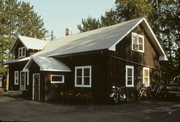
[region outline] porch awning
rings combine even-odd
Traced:
[[[62,62],[50,57],[44,57],[36,56],[32,56],[31,59],[25,66],[23,70],[24,71],[29,71],[29,67],[32,65],[33,61],[40,67],[40,71],[50,71],[65,72],[71,72],[70,68],[63,63]]]

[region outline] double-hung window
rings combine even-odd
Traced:
[[[51,75],[51,83],[64,83],[64,75]]]
[[[24,47],[22,47],[18,49],[18,58],[26,57],[26,48]]]
[[[134,87],[134,67],[132,66],[126,66],[126,87]]]
[[[149,68],[145,67],[143,69],[143,84],[146,86],[150,86],[150,79],[149,72]]]
[[[19,83],[19,71],[14,71],[14,85],[18,85]]]
[[[79,67],[75,67],[75,87],[91,87],[91,66],[77,66]]]
[[[132,49],[133,51],[144,52],[144,36],[134,33],[132,33]]]

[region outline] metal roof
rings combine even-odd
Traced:
[[[63,63],[62,62],[50,57],[33,56],[32,56],[31,58],[24,68],[23,71],[27,71],[28,70],[30,66],[33,61],[37,63],[36,64],[40,67],[40,71],[51,71],[66,72],[71,72],[70,68],[69,68]]]
[[[115,51],[115,47],[117,43],[118,43],[128,34],[138,25],[140,24],[144,27],[151,39],[153,45],[156,47],[159,54],[161,58],[159,59],[162,60],[167,60],[167,58],[162,48],[150,27],[145,18],[139,18],[135,19],[111,26],[89,31],[64,37],[53,41],[49,41],[49,42],[43,51],[41,51],[36,55],[49,56],[58,56],[70,54],[77,53],[92,51],[98,50],[107,49]]]
[[[17,44],[18,44],[19,41],[22,42],[22,43],[26,48],[27,49],[39,50],[43,50],[46,45],[47,45],[48,41],[46,41],[34,38],[30,37],[22,36],[19,35],[16,40],[13,46],[12,47],[11,52],[15,50],[13,49],[15,49]]]
[[[17,59],[9,60],[4,63],[4,65],[8,65],[8,64],[20,62],[25,61],[27,61],[31,58],[29,57],[24,57],[26,58]]]

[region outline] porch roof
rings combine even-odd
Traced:
[[[70,68],[63,63],[62,62],[50,57],[33,56],[32,56],[31,59],[25,66],[23,70],[24,71],[28,71],[29,69],[29,68],[33,62],[33,61],[40,67],[40,71],[50,71],[65,72],[71,72]]]
[[[8,65],[8,64],[20,62],[25,61],[27,61],[31,58],[29,57],[24,57],[26,58],[16,59],[5,61],[4,65]]]

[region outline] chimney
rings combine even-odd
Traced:
[[[66,28],[65,33],[66,36],[72,35],[72,29],[70,28]]]

